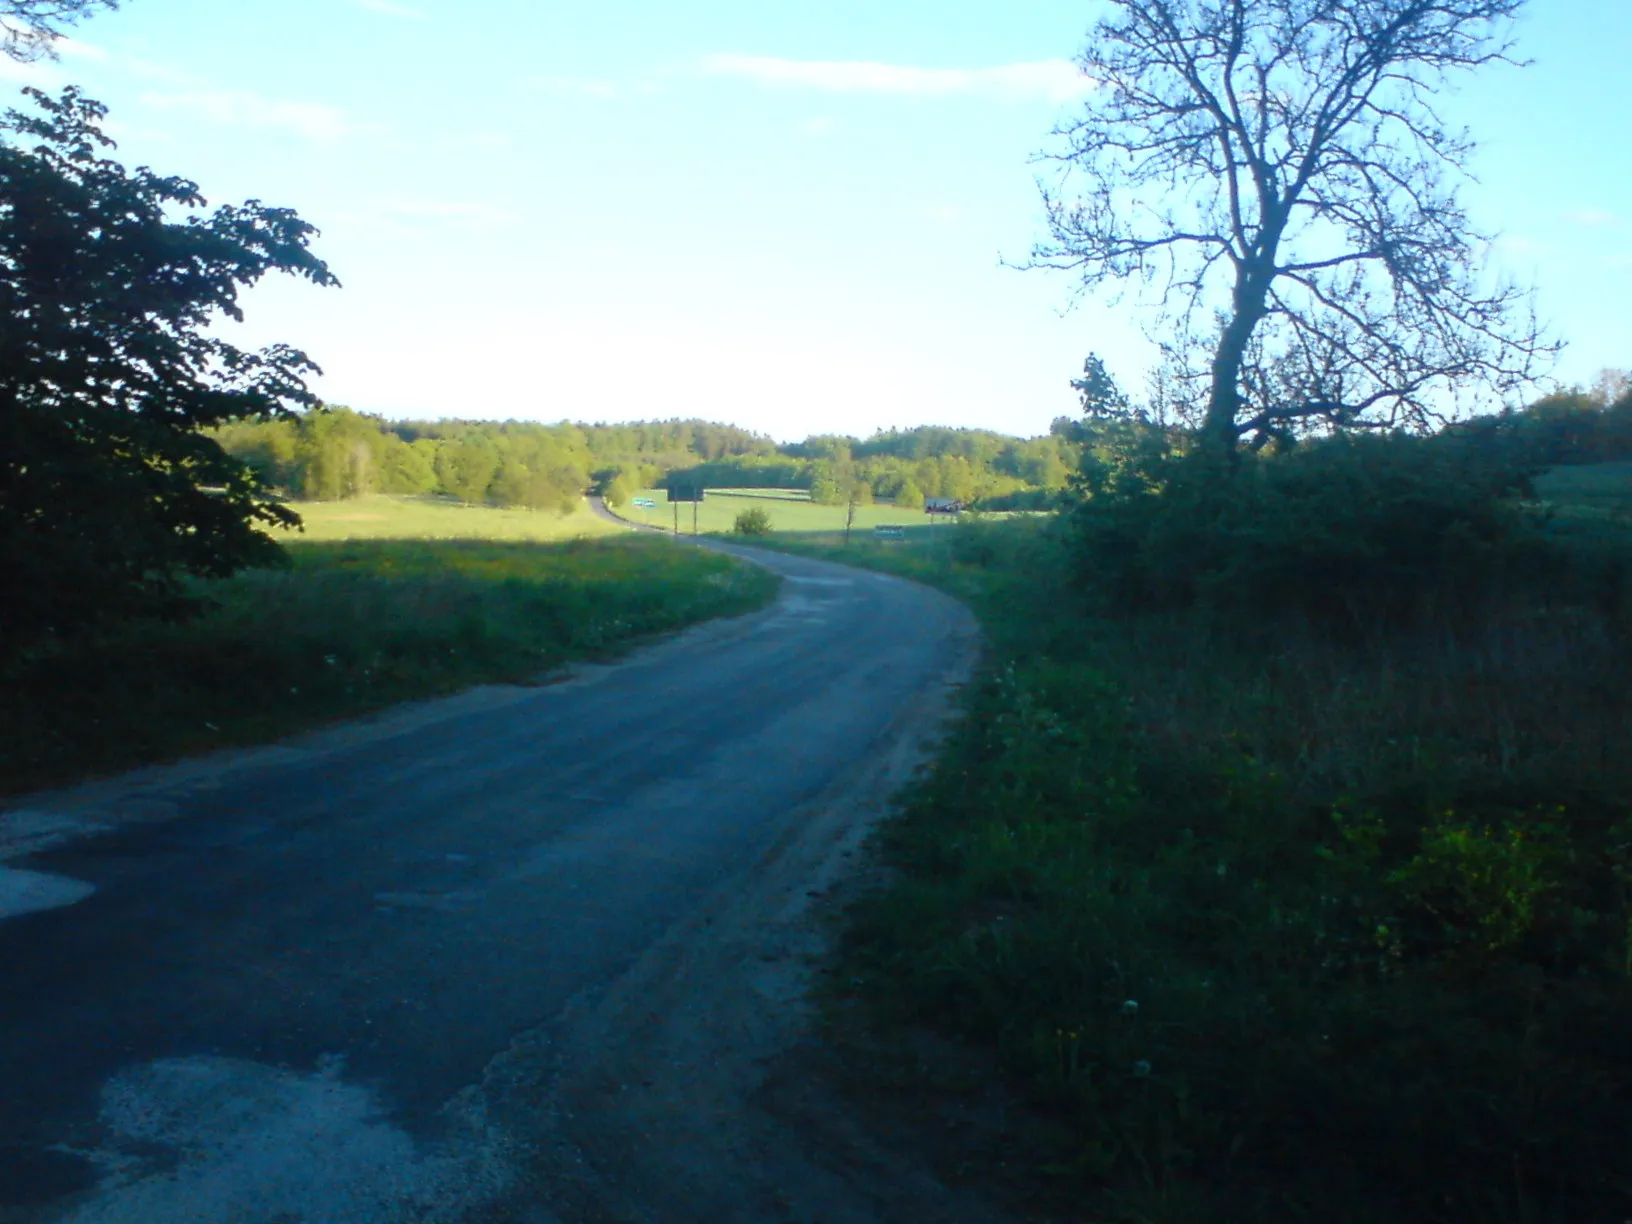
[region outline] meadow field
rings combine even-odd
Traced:
[[[1617,461],[1554,467],[1535,479],[1536,492],[1541,498],[1568,511],[1585,509],[1593,511],[1632,516],[1632,461]]]
[[[754,507],[765,509],[770,518],[772,531],[778,534],[844,532],[848,506],[814,504],[802,489],[709,489],[702,503],[680,503],[672,508],[663,489],[646,489],[635,495],[656,501],[656,509],[646,510],[628,503],[615,512],[633,523],[672,529],[677,508],[681,535],[693,531],[693,508],[696,512],[696,530],[700,533],[730,533],[739,513]],[[876,525],[899,526],[909,531],[925,531],[946,525],[944,516],[930,516],[920,510],[899,509],[889,504],[857,505],[852,533],[870,533]]]
[[[549,511],[471,505],[447,497],[374,494],[357,498],[335,501],[287,503],[304,520],[302,530],[276,533],[285,543],[318,542],[357,539],[477,539],[499,541],[551,541],[614,534],[618,529],[591,512],[586,502],[564,517]]]

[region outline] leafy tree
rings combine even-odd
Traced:
[[[379,471],[379,489],[385,493],[414,495],[430,493],[437,486],[434,465],[435,443],[427,441],[408,442],[394,434],[385,434],[385,446],[380,458]]]
[[[1457,204],[1457,181],[1473,147],[1467,133],[1448,130],[1435,112],[1433,95],[1449,74],[1509,59],[1506,25],[1525,0],[1109,0],[1110,12],[1095,28],[1078,64],[1098,85],[1080,118],[1061,127],[1060,178],[1044,191],[1052,241],[1037,247],[1035,263],[1075,270],[1086,285],[1131,284],[1159,289],[1164,317],[1176,324],[1168,349],[1191,379],[1208,387],[1201,435],[1215,451],[1232,453],[1243,438],[1255,447],[1308,429],[1431,422],[1446,392],[1474,382],[1505,392],[1528,381],[1553,347],[1540,337],[1518,288],[1481,286],[1478,252],[1485,239]]]
[[[974,466],[966,459],[956,456],[941,458],[941,496],[965,502],[973,501],[981,492],[980,485]]]
[[[355,498],[375,491],[379,486],[379,466],[385,443],[373,421],[348,409],[336,407],[324,412],[307,414],[300,423],[296,457],[301,495],[309,500],[322,501]]]
[[[242,318],[237,295],[269,272],[288,272],[326,286],[336,280],[307,247],[314,229],[291,211],[251,202],[200,213],[205,203],[193,182],[144,169],[129,172],[101,152],[112,145],[99,128],[106,108],[69,88],[57,99],[29,89],[39,113],[8,112],[0,124],[0,585],[0,632],[64,630],[116,614],[183,607],[185,575],[220,575],[282,555],[258,524],[293,524],[295,516],[267,499],[252,471],[201,430],[245,418],[275,418],[316,403],[304,380],[318,369],[302,352],[280,345],[249,353],[206,330],[219,315]]]
[[[817,504],[832,505],[842,504],[845,499],[845,494],[835,473],[831,461],[820,460],[815,464],[809,489],[810,499]]]
[[[602,496],[607,505],[614,507],[622,507],[628,503],[636,490],[628,473],[621,470],[603,485]]]
[[[52,44],[61,35],[63,27],[74,23],[97,8],[117,9],[119,0],[0,0],[0,52],[16,60],[29,61],[53,55]]]
[[[508,507],[528,506],[536,493],[534,474],[520,462],[514,459],[506,458],[500,462],[496,473],[487,487],[487,499],[496,505]]]
[[[436,471],[440,485],[445,492],[461,501],[476,503],[484,501],[500,463],[500,457],[494,448],[476,440],[446,444],[438,450],[436,458]]]
[[[237,421],[209,432],[228,454],[244,462],[254,473],[259,482],[269,487],[289,489],[299,486],[299,423],[287,418],[265,421]]]
[[[1083,376],[1071,382],[1071,387],[1078,392],[1084,416],[1090,420],[1126,415],[1130,408],[1129,399],[1122,391],[1098,354],[1090,353],[1085,361]]]
[[[907,479],[901,485],[895,497],[895,505],[900,508],[915,509],[921,508],[924,503],[924,493],[914,481]]]

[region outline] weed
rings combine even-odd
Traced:
[[[1361,1224],[1400,1220],[1543,1224],[1620,1219],[1632,1214],[1631,1063],[1623,1037],[1632,1016],[1632,763],[1622,749],[1632,731],[1632,660],[1617,609],[1581,577],[1596,562],[1588,548],[1551,556],[1563,579],[1543,590],[1488,569],[1480,602],[1390,600],[1396,619],[1367,633],[1318,604],[1271,613],[1260,601],[1110,610],[1079,570],[1073,533],[1021,522],[957,528],[942,549],[781,543],[931,580],[971,601],[989,632],[989,665],[945,754],[878,838],[890,880],[855,909],[836,974],[884,1026],[932,1029],[992,1050],[1041,1114],[1068,1123],[1070,1138],[1032,1152],[1037,1181],[1052,1184],[1072,1219],[1200,1224],[1316,1219]]]
[[[0,789],[11,791],[234,743],[247,743],[397,702],[485,682],[529,683],[564,661],[601,654],[642,636],[752,607],[770,597],[776,580],[758,567],[655,539],[623,537],[547,544],[521,542],[378,540],[293,544],[288,569],[251,571],[197,588],[212,610],[188,624],[138,623],[92,638],[53,644],[4,660],[4,696],[0,704]]]

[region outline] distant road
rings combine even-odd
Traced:
[[[634,530],[663,532],[665,529],[660,526],[637,523],[619,516],[610,510],[601,496],[592,494],[587,499],[591,512],[603,520]]]
[[[600,1050],[657,1051],[657,1037],[633,1039],[641,1003],[707,1024],[736,979],[773,963],[819,866],[829,869],[934,733],[947,686],[963,678],[974,652],[974,624],[960,604],[918,585],[799,558],[757,554],[785,577],[780,599],[764,612],[711,624],[544,688],[489,688],[271,747],[21,800],[0,816],[0,845],[46,847],[7,861],[0,889],[66,902],[0,922],[0,1221],[37,1221],[274,1224],[344,1221],[604,1219],[591,1186],[609,1151],[631,1152],[612,1115],[661,1079],[659,1071],[607,1071],[600,1086],[562,1087],[594,1070]],[[766,1219],[756,1201],[716,1211],[707,1188],[634,1219]],[[718,1194],[759,1195],[749,1175],[688,1163]],[[726,1107],[673,1142],[729,1135]],[[752,1054],[751,1019],[713,1039]],[[712,1069],[730,1048],[695,1058]]]

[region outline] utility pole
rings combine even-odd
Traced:
[[[678,537],[678,502],[671,499],[671,505],[673,512],[673,534]]]

